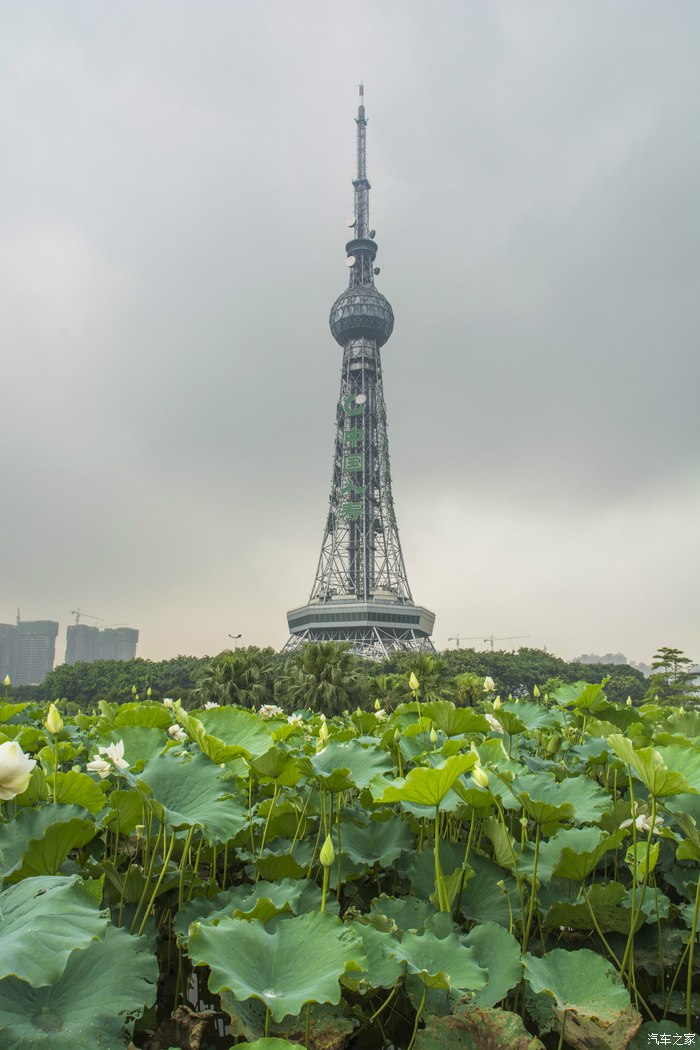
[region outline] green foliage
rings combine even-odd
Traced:
[[[700,685],[697,674],[693,669],[693,662],[680,649],[669,647],[659,647],[652,661],[652,673],[649,678],[645,699],[661,703],[679,706],[689,702],[696,702],[700,694]]]
[[[91,1047],[108,1050],[148,1044],[162,1019],[158,1042],[168,1046],[193,994],[212,1009],[195,1012],[202,1032],[209,1018],[230,1019],[231,1038],[314,1046],[354,1044],[373,1048],[502,1045],[535,1050],[513,1010],[550,1045],[628,1047],[644,1016],[690,1029],[700,909],[700,725],[694,713],[659,704],[635,707],[611,699],[608,681],[555,683],[549,698],[499,700],[480,683],[473,710],[437,693],[445,667],[441,661],[414,664],[425,680],[408,692],[405,672],[361,673],[342,646],[298,654],[273,673],[272,698],[280,703],[283,685],[310,675],[294,716],[224,704],[206,709],[125,696],[126,704],[100,699],[98,714],[67,716],[56,739],[45,732],[46,706],[5,703],[0,709],[0,735],[24,746],[36,761],[26,790],[3,803],[0,825],[0,1021],[3,1049]],[[345,700],[363,687],[387,705],[384,712],[358,711]],[[334,716],[309,710],[322,699],[353,713]],[[264,668],[268,656],[246,652],[245,668]]]

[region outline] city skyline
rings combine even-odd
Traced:
[[[284,646],[287,611],[306,594],[322,537],[339,363],[325,320],[346,272],[337,250],[353,205],[348,179],[354,152],[345,121],[364,80],[372,141],[373,219],[382,248],[382,287],[397,316],[384,364],[397,520],[412,591],[436,614],[435,646],[452,647],[451,638],[514,638],[570,659],[583,652],[623,651],[632,661],[649,662],[657,646],[673,645],[700,659],[698,436],[698,208],[700,75],[694,55],[700,12],[691,2],[566,5],[446,4],[438,13],[411,2],[343,9],[316,2],[225,5],[215,2],[139,5],[130,0],[98,14],[90,5],[9,7],[5,11],[0,78],[5,104],[0,118],[6,150],[0,210],[0,312],[4,353],[5,512],[0,523],[0,620],[47,618],[66,626],[77,601],[113,622],[137,622],[143,657],[216,654],[239,633],[243,644]],[[359,64],[353,28],[360,16],[368,32]]]

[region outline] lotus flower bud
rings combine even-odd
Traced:
[[[420,687],[420,684],[418,679],[414,672],[411,672],[409,679],[409,686],[413,693],[418,691]]]
[[[399,728],[397,727],[394,731],[393,737],[394,741],[398,744],[399,739],[400,741],[400,736],[401,736]]]
[[[472,771],[472,779],[476,785],[482,788],[487,788],[489,783],[489,777],[487,772],[481,767],[477,765]]]
[[[502,705],[502,701],[500,697],[501,696],[496,696],[495,700],[493,702],[493,709],[496,710],[500,709]]]
[[[430,740],[432,745],[434,746],[437,744],[438,736],[437,732],[434,726],[430,729]]]
[[[533,689],[533,695],[535,698],[539,698],[541,694],[540,695],[540,690],[536,683]]]
[[[64,722],[59,712],[54,703],[50,703],[48,714],[44,724],[49,733],[56,736],[63,728]]]
[[[335,858],[335,852],[331,836],[329,834],[325,840],[320,852],[320,862],[324,867],[329,868],[334,864]]]
[[[493,692],[495,689],[495,684],[493,678],[489,676],[484,678],[483,686],[484,692]]]
[[[132,685],[132,687],[131,691],[133,696],[136,696],[137,694],[137,690],[135,685]]]
[[[633,704],[633,702],[631,696],[628,695],[626,702],[627,706],[632,706]]]
[[[3,681],[3,685],[8,689],[11,685],[11,680],[9,674],[6,674],[6,675]]]
[[[319,739],[326,743],[329,738],[329,731],[325,720],[321,725],[319,731]]]
[[[374,702],[374,709],[375,711],[379,711],[381,707],[381,703],[379,699],[377,697]]]
[[[152,694],[152,690],[150,686],[147,688],[147,692],[146,694],[149,700]]]

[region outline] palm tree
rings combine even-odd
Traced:
[[[331,716],[355,707],[362,702],[363,696],[360,684],[359,662],[349,651],[349,646],[329,641],[307,643],[292,657],[287,666],[287,675],[285,681],[285,691],[288,702],[292,707],[305,707]]]
[[[253,645],[235,651],[226,650],[216,657],[204,668],[197,691],[202,700],[225,704],[233,704],[249,708],[255,708],[272,701],[274,692],[274,683],[272,659],[275,651],[270,648],[261,649]]]

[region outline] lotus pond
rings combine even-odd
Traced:
[[[601,685],[567,685],[551,696],[504,702],[486,692],[480,708],[460,708],[445,699],[422,703],[415,680],[415,699],[390,712],[366,710],[327,720],[321,714],[212,706],[187,712],[178,701],[102,703],[94,714],[62,718],[56,708],[0,701],[0,919],[0,1023],[3,1050],[121,1050],[226,1050],[235,1046],[274,1050],[301,1045],[314,1050],[440,1050],[633,1047],[700,1043],[697,945],[700,907],[700,712],[647,705],[639,708],[609,702]]]

